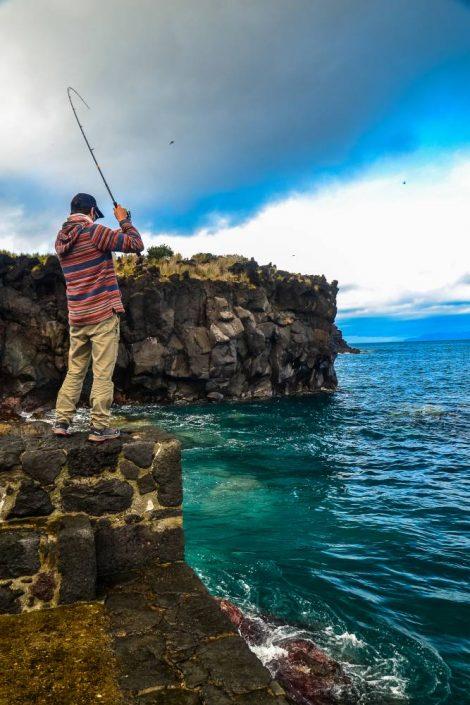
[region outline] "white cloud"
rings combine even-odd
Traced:
[[[57,213],[52,213],[46,210],[42,211],[39,215],[28,211],[24,206],[12,206],[0,199],[0,248],[16,253],[30,253],[34,252],[45,253],[53,252],[53,248],[58,225],[64,219]]]
[[[305,273],[323,273],[329,280],[338,279],[340,283],[339,309],[351,315],[381,312],[409,316],[453,311],[448,302],[470,301],[470,284],[468,273],[470,258],[470,156],[457,155],[445,164],[429,162],[418,166],[403,162],[380,167],[349,183],[329,182],[312,194],[294,196],[269,206],[246,223],[233,227],[221,226],[213,231],[202,229],[190,238],[168,234],[146,235],[147,244],[165,242],[187,257],[197,252],[211,252],[215,254],[236,253],[255,258],[261,263],[273,262],[278,268]]]
[[[13,0],[0,4],[0,90],[4,100],[0,114],[0,179],[23,179],[45,190],[49,199],[71,197],[76,191],[96,191],[97,198],[107,198],[84,148],[64,92],[69,83],[83,93],[93,110],[80,112],[115,192],[132,207],[169,213],[191,212],[211,194],[232,191],[264,188],[274,179],[286,184],[325,167],[346,162],[362,136],[391,112],[405,92],[425,73],[446,61],[457,60],[468,48],[470,14],[463,5],[443,0],[394,0],[392,9],[389,0],[255,0],[240,2],[213,0],[80,0]]]

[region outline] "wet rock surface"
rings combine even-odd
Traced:
[[[143,268],[135,275],[120,280],[126,313],[121,322],[121,338],[115,376],[116,400],[181,401],[263,398],[275,395],[316,392],[321,389],[333,390],[337,385],[333,364],[337,351],[347,347],[335,326],[337,282],[328,283],[323,276],[300,276],[247,262],[237,264],[247,281],[205,280],[174,275],[169,279],[160,279],[153,268]],[[68,333],[65,285],[57,258],[52,256],[43,262],[31,257],[10,258],[0,253],[0,400],[9,411],[53,402],[67,369]],[[14,466],[21,450],[11,448],[0,454],[0,466]],[[83,399],[88,397],[90,376],[86,382]]]
[[[322,651],[310,640],[302,638],[289,638],[273,639],[273,626],[267,617],[246,615],[236,606],[228,600],[220,600],[221,608],[241,635],[250,646],[275,645],[275,655],[268,660],[266,665],[270,672],[282,686],[293,702],[299,705],[334,705],[334,703],[352,703],[349,678],[345,674],[339,663]]]
[[[170,565],[150,567],[134,581],[110,590],[105,599],[105,609],[109,619],[111,634],[120,672],[119,681],[127,702],[142,705],[159,703],[181,705],[216,705],[220,704],[287,705],[288,701],[281,687],[277,684],[236,632],[230,621],[194,573],[185,563],[175,562]]]

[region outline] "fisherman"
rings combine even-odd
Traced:
[[[55,247],[64,275],[66,283],[70,332],[70,344],[67,374],[58,395],[56,405],[56,419],[52,430],[58,436],[71,436],[70,428],[89,365],[92,360],[93,382],[90,396],[91,408],[91,426],[88,438],[94,442],[101,442],[119,437],[119,430],[110,426],[114,386],[112,378],[118,352],[120,323],[118,315],[124,311],[114,266],[112,252],[139,253],[145,248],[140,235],[131,222],[130,213],[120,205],[115,205],[114,214],[120,226],[116,231],[94,221],[104,217],[97,205],[95,198],[89,194],[79,193],[71,201],[71,213],[57,235]]]

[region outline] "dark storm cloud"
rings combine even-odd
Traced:
[[[0,69],[0,86],[15,97],[0,117],[6,144],[0,159],[0,178],[23,179],[32,193],[37,182],[50,191],[51,202],[79,190],[96,190],[98,197],[103,196],[66,102],[65,87],[70,84],[83,93],[93,110],[80,112],[114,187],[153,221],[190,227],[213,211],[242,213],[272,197],[309,182],[322,170],[352,164],[359,141],[385,117],[423,73],[469,49],[470,15],[462,4],[445,0],[275,0],[159,0],[107,0],[58,3],[54,0],[14,0],[0,7],[0,36],[7,69]],[[390,150],[414,147],[408,135],[400,131],[390,134]]]

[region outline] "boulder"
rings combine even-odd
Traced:
[[[20,602],[18,598],[25,593],[21,590],[6,586],[0,586],[0,614],[18,614],[21,610]]]
[[[179,466],[181,459],[181,447],[178,442],[175,441],[162,445],[156,455],[152,467],[152,472],[158,488],[158,501],[164,506],[179,506],[182,502],[182,482],[181,473],[175,473],[174,468]]]
[[[71,603],[82,600],[93,600],[96,595],[96,563],[95,542],[93,529],[89,520],[86,516],[65,516],[61,520],[57,538],[58,566],[61,575],[60,592],[60,603]]]
[[[58,475],[62,466],[64,465],[66,458],[66,453],[62,450],[38,450],[36,451],[27,451],[21,455],[21,461],[23,469],[30,477],[44,485],[52,484]]]
[[[146,468],[151,465],[154,452],[154,444],[151,442],[146,442],[137,441],[124,444],[123,449],[123,454],[125,458],[141,468]]]
[[[66,483],[61,491],[62,504],[65,512],[84,512],[93,516],[101,516],[107,514],[112,514],[121,512],[127,509],[131,506],[133,495],[133,489],[128,482],[117,480],[102,480],[92,484],[86,484],[71,482]]]
[[[36,482],[26,480],[21,483],[12,508],[7,515],[7,519],[46,516],[52,513],[53,509],[49,494]]]
[[[33,575],[40,567],[39,546],[40,537],[37,531],[25,529],[13,529],[0,531],[0,579],[16,578],[25,575]]]
[[[11,437],[3,436],[0,445],[0,472],[8,470],[20,464],[20,457],[25,448],[24,441],[20,438],[13,436]]]

